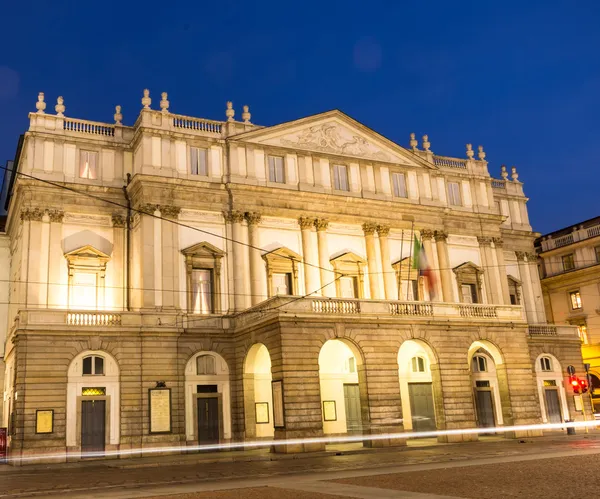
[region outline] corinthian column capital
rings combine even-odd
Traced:
[[[370,222],[366,222],[362,224],[362,228],[364,232],[365,235],[373,235],[377,229],[377,224]]]
[[[387,237],[389,234],[390,230],[390,226],[388,225],[383,225],[379,224],[381,225],[377,225],[377,232],[380,238],[381,237]]]
[[[298,223],[302,231],[303,230],[310,229],[314,226],[315,226],[315,219],[310,217],[301,217],[298,219]]]
[[[325,231],[327,228],[329,223],[328,219],[318,218],[314,220],[314,224],[318,232],[319,231]]]
[[[261,219],[261,213],[257,212],[245,212],[245,217],[249,225],[257,225],[260,223]]]

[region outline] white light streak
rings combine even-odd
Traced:
[[[77,454],[64,452],[30,455],[19,457],[9,457],[8,462],[23,463],[39,461],[64,461],[78,457],[85,458],[137,457],[153,455],[196,452],[203,451],[244,450],[274,446],[309,444],[319,443],[330,444],[351,443],[392,439],[410,439],[449,436],[515,432],[535,430],[559,430],[569,428],[586,428],[600,426],[600,420],[580,421],[564,423],[553,423],[491,427],[483,427],[449,430],[442,430],[419,432],[407,432],[387,433],[371,435],[367,434],[360,435],[307,438],[285,439],[250,441],[206,445],[134,448],[123,450],[111,450],[99,452],[88,452]]]

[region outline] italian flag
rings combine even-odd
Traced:
[[[423,247],[415,233],[414,237],[413,258],[413,268],[419,270],[419,275],[424,276],[427,289],[431,300],[435,299],[435,279],[434,274],[429,264]]]

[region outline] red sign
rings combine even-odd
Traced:
[[[7,461],[7,429],[5,428],[0,428],[0,463],[6,463]]]

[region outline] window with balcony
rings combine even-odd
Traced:
[[[208,176],[208,150],[205,148],[191,147],[190,150],[190,173],[193,175]]]
[[[343,165],[334,165],[332,169],[333,171],[333,184],[335,190],[347,191],[351,190],[349,188],[348,171],[347,166]]]
[[[106,268],[109,256],[89,245],[82,247],[65,254],[67,261],[69,275],[68,288],[68,299],[69,307],[78,310],[95,310],[103,308],[104,304],[104,295]]]
[[[85,179],[94,180],[98,178],[98,152],[92,151],[83,151],[83,149],[80,153],[79,178]]]
[[[569,294],[571,305],[572,310],[577,310],[582,309],[582,302],[581,295],[579,290],[575,291],[573,291],[569,293]]]
[[[569,271],[574,269],[575,267],[574,260],[574,256],[573,254],[570,254],[562,256],[562,259],[563,271]]]
[[[269,181],[276,183],[285,183],[284,157],[280,156],[268,156]]]
[[[367,262],[359,256],[351,252],[346,252],[330,260],[334,270],[336,291],[336,296],[342,298],[364,298],[364,270]]]
[[[202,242],[185,249],[181,252],[184,254],[187,278],[187,308],[190,313],[199,314],[206,314],[219,313],[220,309],[221,285],[221,262],[224,252],[207,242]]]
[[[448,192],[448,204],[455,206],[461,206],[462,204],[460,189],[460,184],[457,182],[448,182],[447,188]]]
[[[482,303],[482,284],[483,270],[472,262],[466,262],[452,269],[455,274],[459,291],[459,298],[462,303]]]
[[[399,173],[395,172],[397,173],[392,173],[392,180],[393,192],[395,197],[407,198],[408,197],[406,185],[406,178],[404,173]]]
[[[267,291],[269,297],[280,295],[295,295],[299,294],[298,287],[298,265],[302,260],[301,256],[285,247],[281,247],[263,255],[266,264],[267,274]]]
[[[82,367],[82,375],[105,375],[104,368],[104,358],[100,356],[88,356],[83,358]]]

